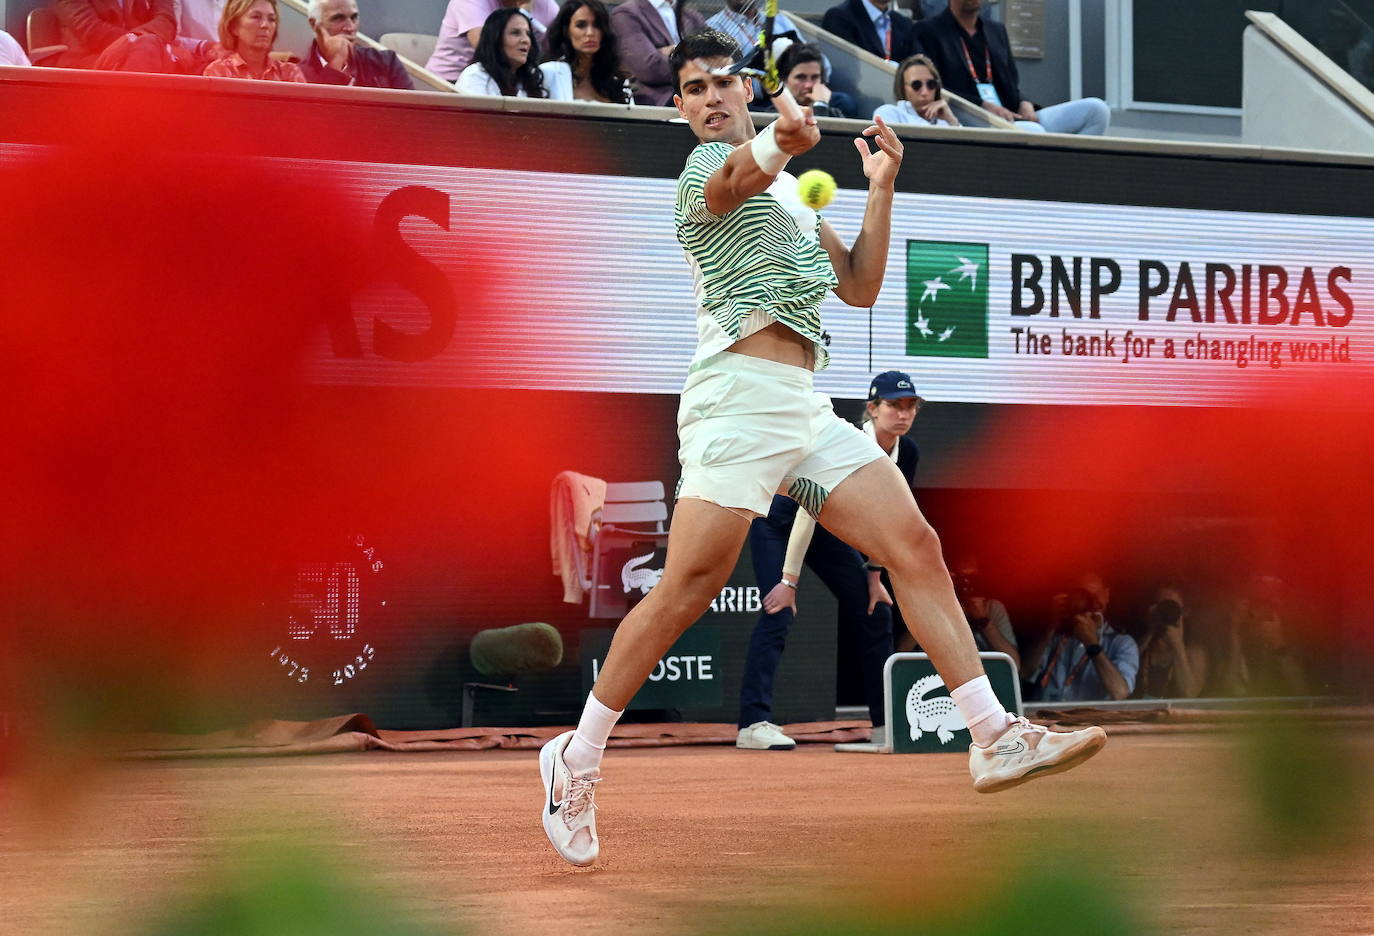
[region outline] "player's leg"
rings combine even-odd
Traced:
[[[943,678],[972,735],[970,769],[977,792],[993,792],[1014,786],[1034,777],[1067,770],[1095,754],[1105,744],[1105,732],[1095,727],[1073,732],[1053,732],[1007,713],[992,691],[942,557],[938,537],[920,512],[897,467],[885,457],[860,467],[834,486],[818,518],[834,533],[887,567],[909,627]]]
[[[924,650],[928,653],[949,686],[957,687],[984,674],[977,648],[954,592],[952,582],[944,564],[938,536],[919,510],[894,462],[881,457],[852,472],[829,493],[819,519],[831,532],[887,568],[905,619]]]
[[[787,637],[794,620],[792,607],[784,607],[772,613],[762,609],[750,635],[741,682],[737,747],[752,750],[794,749],[795,743],[772,724],[772,703],[775,680]],[[788,541],[796,508],[795,502],[783,497],[775,497],[768,515],[754,520],[750,527],[748,539],[752,562],[761,596],[766,596],[781,582]]]
[[[611,728],[667,649],[706,610],[731,573],[752,519],[767,512],[780,482],[803,457],[810,438],[810,374],[801,368],[726,352],[708,360],[690,373],[680,398],[678,424],[682,470],[664,570],[660,581],[620,624],[575,731],[559,735],[541,749],[541,769],[547,800],[543,821],[546,833],[557,852],[573,864],[590,864],[598,855],[592,786],[600,780],[599,765]]]
[[[599,764],[610,730],[667,649],[706,609],[728,579],[750,524],[747,516],[696,498],[679,499],[673,515],[663,578],[620,624],[576,730],[556,736],[540,750],[540,770],[545,789],[545,806],[540,813],[549,842],[564,859],[576,865],[590,865],[600,854],[595,822],[594,785],[600,781]]]
[[[682,633],[704,613],[730,577],[749,528],[750,518],[702,499],[686,498],[678,501],[672,518],[665,566],[661,580],[619,625],[593,688],[593,695],[609,709],[623,710],[663,656]]]

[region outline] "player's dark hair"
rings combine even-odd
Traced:
[[[518,7],[506,7],[495,11],[487,17],[482,27],[474,54],[474,61],[481,65],[498,85],[503,96],[515,96],[518,88],[523,88],[529,98],[547,98],[547,93],[543,84],[542,73],[537,66],[538,50],[532,22]],[[504,32],[510,20],[516,15],[523,16],[530,25],[531,43],[531,53],[519,68],[513,68],[504,51]]]
[[[814,62],[821,64],[823,71],[825,66],[824,56],[819,46],[807,43],[794,43],[788,47],[778,59],[778,73],[782,80],[786,81],[794,69],[803,64]]]
[[[732,63],[738,61],[742,52],[737,42],[730,36],[720,31],[709,28],[681,39],[669,56],[670,69],[673,75],[674,93],[681,95],[680,70],[692,59],[707,59],[726,58]]]
[[[574,84],[586,76],[599,96],[613,102],[627,102],[630,92],[629,76],[620,66],[617,44],[607,8],[601,0],[565,0],[546,35],[547,48],[544,58],[544,62],[566,62],[572,71]],[[591,61],[589,77],[578,73],[580,55],[574,47],[569,32],[573,18],[584,7],[590,12],[601,35],[601,44]]]

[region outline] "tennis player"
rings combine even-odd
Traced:
[[[898,136],[879,119],[854,141],[870,186],[861,230],[852,247],[846,247],[832,227],[800,201],[796,179],[784,170],[791,158],[809,151],[821,138],[813,116],[784,89],[776,101],[779,118],[757,135],[747,106],[753,97],[752,81],[722,72],[742,54],[736,42],[711,29],[682,39],[669,57],[677,92],[673,101],[699,140],[678,180],[675,229],[694,274],[699,342],[681,397],[678,418],[682,470],[662,580],[620,623],[576,730],[560,734],[541,749],[544,829],[558,854],[575,865],[590,865],[599,855],[594,798],[603,751],[616,720],[665,652],[706,609],[728,579],[754,517],[767,513],[774,492],[786,493],[839,537],[887,568],[912,631],[944,679],[973,736],[970,767],[976,791],[991,792],[1076,765],[1103,747],[1106,733],[1095,727],[1068,733],[1051,732],[1006,712],[991,689],[941,555],[938,538],[919,510],[898,468],[866,433],[835,415],[828,398],[812,391],[812,373],[828,364],[817,308],[830,290],[851,306],[870,307],[878,297],[888,256],[894,184],[904,151]]]

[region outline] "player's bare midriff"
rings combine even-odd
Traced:
[[[773,361],[810,370],[814,369],[815,353],[813,342],[780,322],[773,322],[764,328],[736,342],[727,349],[732,352]]]

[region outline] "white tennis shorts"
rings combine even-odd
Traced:
[[[732,352],[723,352],[699,365],[689,376],[682,392],[678,415],[682,473],[676,497],[703,499],[733,510],[767,515],[774,493],[785,493],[814,517],[818,515],[828,495],[845,478],[868,463],[886,457],[872,438],[835,414],[829,397],[813,390],[810,370]]]

